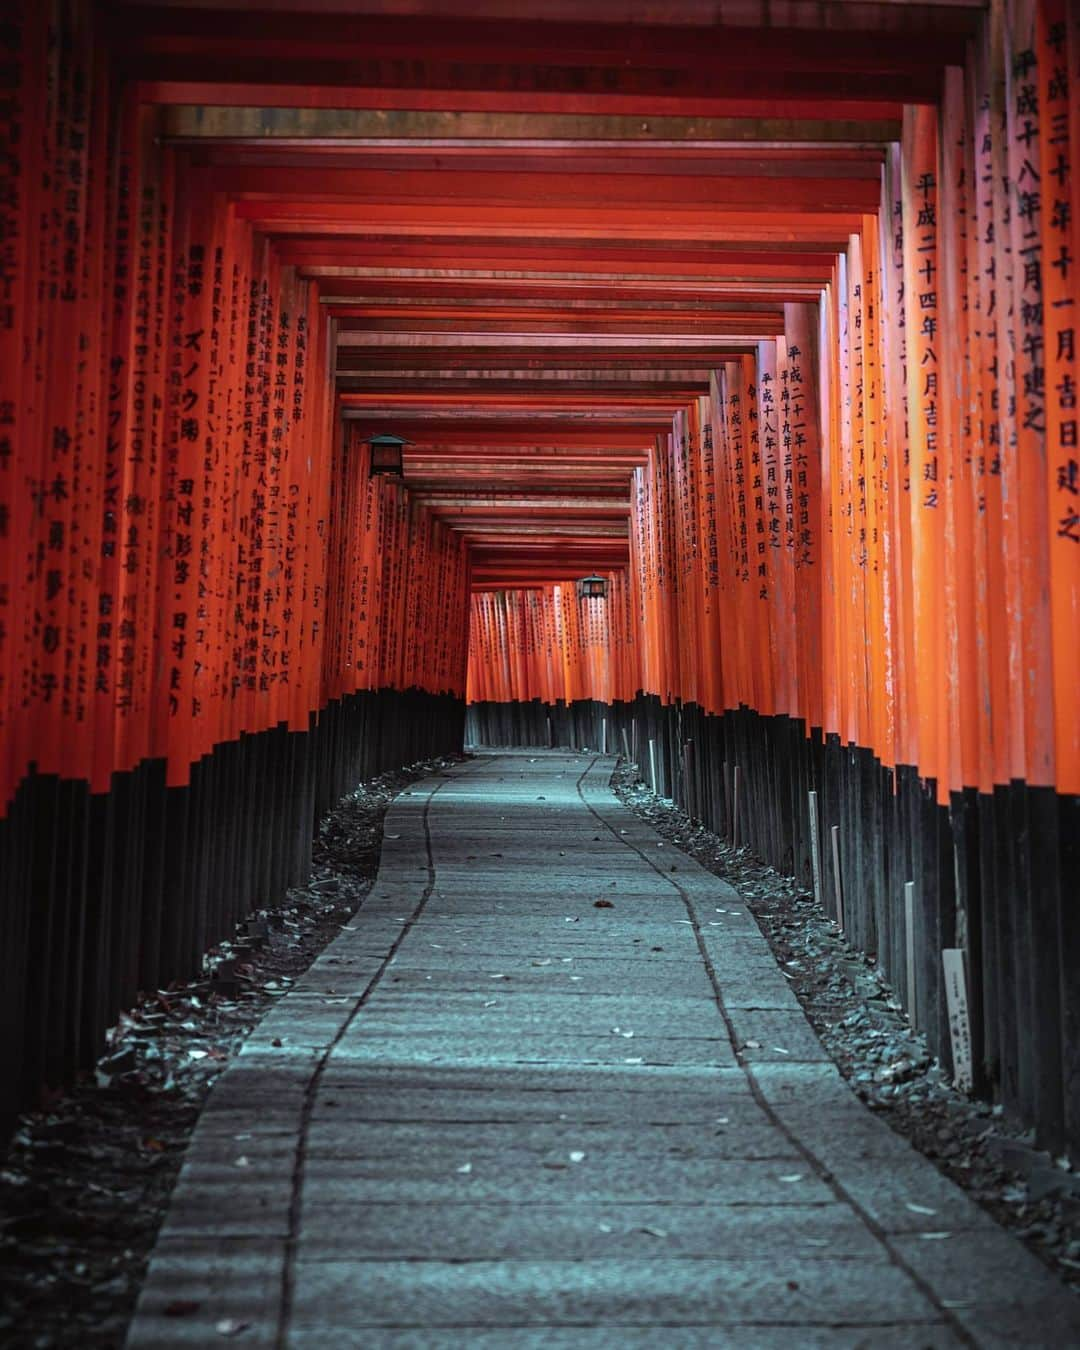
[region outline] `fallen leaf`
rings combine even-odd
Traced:
[[[610,908],[614,908],[614,904],[610,900],[604,899],[599,899],[594,902],[594,907],[603,909]]]
[[[751,1039],[744,1042],[743,1048],[756,1049],[762,1048],[759,1041]]]
[[[923,1215],[936,1215],[936,1209],[920,1205],[913,1202],[906,1202],[905,1207],[912,1213]]]
[[[235,1160],[234,1165],[238,1167],[246,1167],[250,1166],[250,1159],[246,1156],[242,1155]]]
[[[651,1226],[643,1226],[640,1231],[645,1234],[658,1238],[664,1238],[668,1235],[666,1230]]]
[[[225,1336],[234,1336],[238,1335],[244,1331],[252,1324],[232,1318],[226,1318],[219,1321],[214,1325],[219,1334]]]
[[[459,1174],[469,1174],[472,1170],[472,1163],[465,1163],[456,1169]]]
[[[190,1315],[200,1308],[201,1304],[198,1300],[188,1299],[174,1299],[164,1306],[163,1311],[164,1315],[171,1317],[178,1317]]]
[[[795,1183],[801,1181],[803,1178],[803,1174],[797,1173],[782,1175],[778,1178],[781,1182],[788,1183]]]
[[[577,1150],[569,1152],[570,1162],[577,1163],[583,1161],[586,1155],[583,1151]]]
[[[917,1236],[922,1240],[939,1240],[951,1238],[951,1232],[939,1231],[937,1232],[922,1232]]]

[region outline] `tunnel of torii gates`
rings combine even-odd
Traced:
[[[470,739],[625,750],[658,791],[801,880],[887,972],[934,1051],[1057,1148],[1080,1149],[1080,710],[1077,689],[1080,487],[1078,435],[1080,12],[1072,1],[555,0],[524,20],[493,0],[278,0],[141,4],[18,0],[4,8],[0,216],[0,1084],[7,1116],[92,1063],[117,1012],[144,992],[198,972],[204,949],[307,875],[313,821],[362,776],[462,747],[469,701]],[[372,474],[370,437],[404,438],[403,472]],[[607,578],[604,597],[579,599],[575,582],[589,572]]]

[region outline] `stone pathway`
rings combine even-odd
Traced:
[[[753,921],[733,890],[670,847],[620,805],[607,787],[613,760],[564,752],[494,752],[405,792],[389,811],[379,879],[355,919],[261,1024],[214,1090],[191,1145],[129,1335],[128,1350],[225,1344],[309,1350],[390,1347],[827,1347],[1062,1346],[1080,1343],[1080,1304],[1041,1264],[855,1099],[821,1048]]]

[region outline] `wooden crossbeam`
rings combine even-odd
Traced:
[[[945,66],[962,63],[980,20],[980,0],[896,4],[885,0],[835,0],[778,8],[767,0],[592,0],[586,22],[579,0],[547,0],[540,18],[510,15],[502,0],[412,0],[405,14],[398,0],[326,0],[316,13],[299,0],[134,0],[102,8],[133,97],[158,106],[157,130],[187,175],[267,238],[276,261],[315,281],[331,323],[336,412],[362,436],[390,431],[408,438],[403,471],[407,489],[468,537],[478,581],[554,577],[626,562],[624,523],[632,473],[689,399],[708,393],[714,369],[784,335],[784,304],[815,301],[833,279],[837,254],[878,208],[887,149],[900,137],[904,104],[937,102]]]

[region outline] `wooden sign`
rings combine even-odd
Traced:
[[[945,988],[955,1084],[961,1091],[970,1092],[973,1085],[973,1071],[972,1050],[966,978],[965,952],[958,948],[947,948],[942,951]]]

